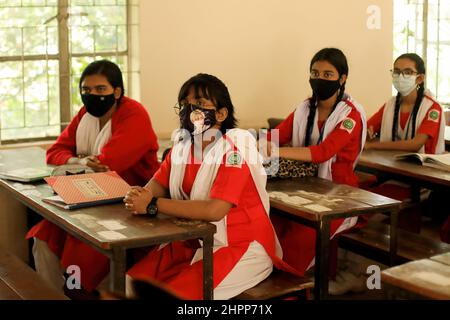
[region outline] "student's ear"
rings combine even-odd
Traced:
[[[347,79],[347,75],[345,74],[343,74],[340,78],[340,84],[341,86],[345,83]]]
[[[425,79],[425,75],[423,74],[419,74],[416,79],[416,84],[419,85],[423,83],[424,83]]]
[[[119,99],[122,93],[122,89],[120,87],[116,87],[114,90],[114,95],[116,100]]]
[[[224,107],[220,109],[216,112],[216,120],[221,123],[221,122],[225,121],[228,116],[228,109],[225,107]]]

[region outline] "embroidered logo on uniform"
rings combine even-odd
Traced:
[[[440,114],[440,112],[436,110],[433,110],[429,112],[428,116],[428,120],[430,120],[434,122],[438,122]]]
[[[340,129],[346,130],[348,133],[352,133],[352,132],[354,128],[356,123],[353,119],[349,118],[346,118],[342,123]]]
[[[227,156],[226,166],[231,167],[241,167],[242,163],[242,158],[239,152],[237,151],[231,151],[233,152],[229,152]]]

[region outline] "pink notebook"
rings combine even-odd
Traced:
[[[84,207],[93,206],[109,203],[120,202],[130,189],[129,184],[125,181],[114,171],[106,172],[85,174],[62,176],[57,176],[45,178],[45,180],[53,189],[57,194],[57,196],[49,197],[42,200],[45,202],[50,203],[65,209],[75,209]]]

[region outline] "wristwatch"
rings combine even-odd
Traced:
[[[153,197],[148,205],[146,209],[147,215],[151,217],[155,217],[156,216],[158,212],[157,203],[158,198],[154,197]]]

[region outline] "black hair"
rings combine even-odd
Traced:
[[[222,122],[220,130],[223,134],[229,129],[234,129],[237,125],[237,120],[235,117],[235,112],[228,89],[222,81],[216,77],[208,74],[200,73],[187,80],[181,87],[178,97],[178,103],[182,103],[188,96],[191,88],[194,90],[196,99],[203,97],[213,102],[218,110],[226,107],[228,111],[228,117]]]
[[[418,85],[417,92],[417,96],[414,107],[412,111],[412,138],[416,137],[415,136],[417,115],[424,96],[425,86],[424,82]],[[421,57],[414,53],[407,53],[399,56],[394,62],[394,63],[401,59],[408,59],[414,62],[417,70],[418,74],[425,74],[426,70],[425,63]],[[398,128],[398,120],[400,111],[401,101],[401,96],[400,91],[396,97],[394,115],[392,130],[392,141],[396,141],[396,139]]]
[[[114,63],[108,60],[100,60],[90,63],[84,70],[80,78],[79,85],[79,89],[81,93],[82,83],[87,76],[99,74],[104,76],[108,81],[113,88],[121,88],[121,95],[117,101],[117,105],[119,105],[121,100],[124,95],[125,90],[123,80],[122,73],[119,67]]]
[[[313,64],[318,61],[326,61],[332,65],[336,68],[339,74],[339,79],[343,75],[348,75],[349,69],[346,57],[343,52],[339,49],[335,48],[324,48],[315,54],[312,59],[310,63],[310,71],[311,71]],[[309,100],[309,112],[307,120],[305,140],[305,145],[307,148],[310,144],[311,137],[313,129],[315,116],[317,109],[317,97],[313,91],[312,97]],[[342,100],[345,90],[345,81],[339,89],[339,93],[335,102],[333,106],[332,111],[333,112],[338,103]]]

